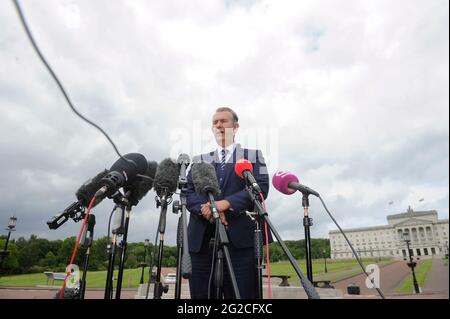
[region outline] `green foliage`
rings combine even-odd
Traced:
[[[21,237],[16,240],[10,240],[8,247],[9,256],[5,258],[0,274],[19,274],[38,273],[46,271],[64,272],[71,259],[76,240],[76,237],[70,237],[63,240],[50,240],[39,238],[34,234],[28,239]],[[158,261],[159,245],[155,250],[151,243],[145,248],[143,242],[127,244],[125,259],[125,268],[139,268],[144,261],[148,265],[150,264],[151,254],[155,253],[153,263],[155,266]],[[109,258],[107,247],[110,240],[106,237],[95,238],[90,249],[89,262],[89,271],[102,271],[107,270]],[[312,255],[313,259],[320,259],[324,257],[324,253],[329,258],[329,239],[312,239],[311,243]],[[178,250],[176,246],[164,246],[163,250],[162,267],[176,267]],[[305,240],[291,241],[284,242],[295,259],[305,259]],[[269,245],[271,262],[275,262],[287,260],[286,255],[277,241]],[[86,252],[86,248],[80,245],[73,264],[77,264],[81,270],[84,264]],[[119,247],[116,252],[115,265],[118,266],[120,262],[121,249]],[[4,245],[6,238],[0,237],[0,246]]]
[[[330,258],[330,248],[328,239],[311,239],[311,251],[312,259]],[[299,240],[295,241],[291,240],[287,240],[285,243],[289,251],[296,260],[304,259],[306,258],[305,247],[305,240]],[[288,259],[281,246],[278,242],[274,242],[269,245],[269,250],[270,260],[273,262],[283,261]],[[264,252],[265,255],[265,249]]]

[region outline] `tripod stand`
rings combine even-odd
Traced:
[[[87,222],[87,226],[85,232],[83,236],[82,243],[83,247],[87,248],[85,254],[85,256],[83,266],[83,275],[81,280],[80,281],[80,291],[79,293],[80,299],[84,299],[85,295],[86,283],[86,278],[88,269],[90,253],[90,250],[92,246],[94,232],[95,220],[95,215],[91,213],[88,217]]]
[[[308,193],[303,193],[302,200],[302,205],[304,209],[304,215],[303,222],[305,233],[305,248],[306,260],[307,276],[310,282],[313,283],[312,260],[311,249],[311,245],[310,226],[312,226],[313,225],[312,220],[313,219],[309,217],[309,202]]]
[[[229,240],[225,230],[225,228],[220,219],[216,204],[213,196],[209,191],[208,193],[209,200],[211,207],[212,214],[215,224],[215,235],[213,253],[214,284],[215,288],[215,299],[222,299],[223,293],[223,282],[224,276],[223,277],[224,256],[232,284],[234,295],[236,299],[241,299],[229,252]]]
[[[267,222],[270,230],[273,233],[280,244],[283,250],[300,279],[307,295],[309,299],[320,299],[320,298],[312,283],[304,275],[298,266],[294,258],[286,245],[279,235],[268,217],[267,212],[263,206],[260,201],[261,194],[254,189],[253,187],[246,185],[246,189],[251,199],[254,204],[259,217]]]
[[[114,211],[114,226],[112,230],[112,237],[111,241],[108,245],[107,249],[109,256],[108,268],[105,289],[104,299],[112,299],[113,289],[113,279],[115,258],[117,251],[118,246],[117,243],[118,237],[127,233],[129,215],[131,208],[128,207],[128,201],[125,197],[121,196],[114,197],[114,201],[116,204]],[[123,245],[127,243],[122,242],[122,249],[121,262],[119,270],[119,276],[122,272],[123,275],[124,257],[124,253]],[[120,299],[121,281],[122,277],[120,275],[120,281],[118,278],[118,285],[116,291],[116,299]],[[125,209],[127,209],[127,217],[125,217]]]
[[[182,212],[178,221],[177,234],[177,270],[175,290],[175,299],[180,299],[181,293],[181,277],[188,279],[192,273],[192,265],[188,247],[187,230],[187,219],[186,215],[187,195],[187,187],[186,168],[189,164],[189,159],[185,162],[181,162],[180,173],[178,182],[178,186],[180,190],[180,201],[174,201],[172,207],[174,213]]]
[[[161,283],[161,273],[162,261],[164,245],[164,239],[166,223],[166,217],[167,209],[168,205],[172,202],[172,198],[170,192],[169,194],[166,187],[164,190],[161,195],[162,196],[156,198],[157,207],[161,207],[160,218],[158,228],[160,239],[158,256],[156,277],[155,279],[154,294],[153,299],[161,299],[163,292],[166,293],[168,292],[168,286]],[[152,269],[149,270],[152,271]]]

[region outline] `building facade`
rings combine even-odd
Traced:
[[[436,255],[441,256],[448,254],[449,240],[449,219],[438,220],[438,215],[436,211],[413,211],[410,206],[407,212],[399,214],[387,216],[388,225],[344,230],[344,232],[351,243],[354,249],[361,258],[380,258],[384,257],[403,258],[407,256],[407,249],[403,234],[407,233],[411,241],[410,248],[412,256],[421,257],[432,256]],[[353,253],[342,234],[337,229],[329,232],[331,255],[331,259],[347,259],[355,257]]]

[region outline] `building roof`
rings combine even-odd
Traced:
[[[344,229],[344,232],[352,232],[365,231],[376,230],[393,229],[393,227],[389,225],[385,225],[381,226],[378,226],[366,227],[350,229]],[[329,231],[329,234],[340,233],[340,231],[338,230],[333,230]]]
[[[396,219],[401,218],[416,217],[430,215],[437,215],[437,211],[436,210],[426,211],[418,211],[416,212],[411,209],[408,212],[399,214],[389,215],[388,214],[387,219]]]

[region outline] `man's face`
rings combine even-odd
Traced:
[[[224,112],[216,112],[213,117],[212,122],[212,130],[215,137],[216,141],[220,146],[225,147],[233,143],[234,139],[234,135],[236,134],[239,124],[234,122],[232,114],[226,111]]]

